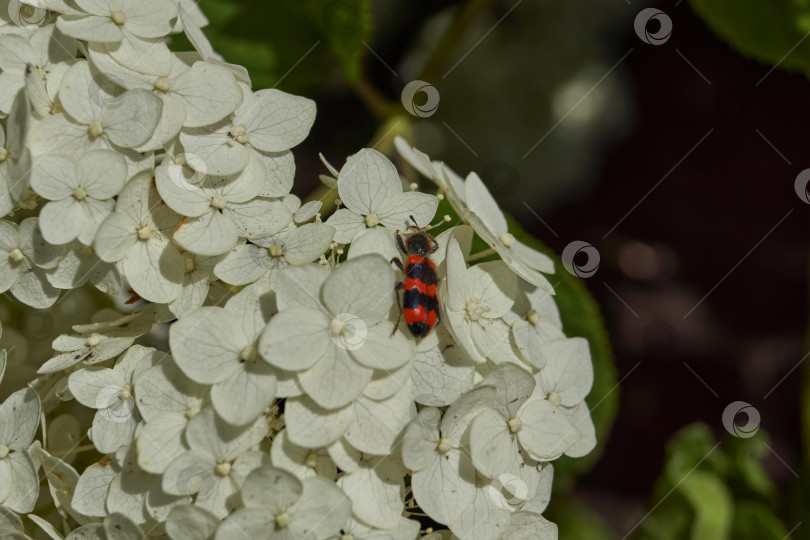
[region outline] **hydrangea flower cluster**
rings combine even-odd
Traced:
[[[296,166],[290,151],[306,137],[315,119],[314,102],[273,89],[253,91],[245,69],[223,62],[203,36],[204,16],[191,0],[12,0],[0,23],[0,290],[33,309],[49,308],[88,282],[104,294],[137,302],[135,309],[101,310],[52,340],[50,357],[29,357],[39,376],[0,403],[0,537],[26,538],[35,524],[52,538],[199,538],[414,539],[426,533],[423,516],[448,527],[459,538],[557,538],[556,526],[541,516],[550,498],[553,459],[584,456],[596,443],[586,399],[593,377],[588,342],[565,336],[548,278],[554,269],[551,259],[514,239],[496,202],[475,172],[464,178],[397,138],[399,155],[437,187],[433,195],[405,182],[389,159],[373,149],[362,149],[322,178],[339,193],[339,209],[323,220],[320,201],[305,203],[290,193]],[[443,197],[461,218],[435,237],[441,323],[425,338],[415,339],[398,320],[395,232],[432,222]],[[194,51],[172,52],[167,39],[184,31]],[[72,444],[59,436],[60,426],[76,425],[80,435]],[[470,253],[476,235],[492,250]],[[89,450],[98,456],[92,464],[76,458]],[[6,351],[1,351],[0,381],[6,370]],[[474,264],[490,252],[498,258]]]

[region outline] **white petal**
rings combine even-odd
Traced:
[[[478,215],[491,233],[497,237],[508,232],[507,222],[497,203],[489,192],[483,182],[477,174],[473,172],[467,176],[465,183],[465,190],[468,206],[471,211]]]
[[[329,409],[334,409],[346,406],[358,397],[371,378],[372,370],[361,366],[351,359],[347,351],[332,344],[327,353],[308,370],[299,375],[299,383],[305,392],[320,406]]]
[[[339,243],[347,244],[352,242],[357,235],[366,228],[365,222],[363,216],[348,209],[343,208],[338,210],[327,219],[326,223],[335,228],[334,240]]]
[[[95,409],[100,409],[108,406],[111,395],[110,391],[114,394],[118,393],[127,382],[123,374],[119,371],[108,368],[97,367],[83,368],[71,374],[68,379],[68,385],[71,392],[78,402],[87,407]]]
[[[381,208],[390,208],[400,197],[402,193],[402,185],[398,174],[394,166],[385,156],[373,149],[363,149],[356,154],[348,158],[338,177],[338,189],[340,197],[348,209],[364,215],[376,212]]]
[[[316,109],[315,104],[311,99],[291,95],[275,89],[266,89],[255,92],[255,108],[250,112],[251,116],[247,118],[245,125],[249,135],[251,145],[265,152],[281,152],[289,149],[297,145],[305,139],[314,121]]]
[[[400,259],[401,255],[396,246],[395,240],[390,230],[380,227],[376,227],[363,230],[351,240],[351,247],[348,257],[352,259],[366,254],[377,253],[381,255],[387,260]],[[354,216],[358,215],[350,213]]]
[[[212,124],[221,120],[234,111],[242,103],[242,93],[230,71],[223,67],[207,62],[195,62],[190,69],[172,81],[171,89],[176,98],[182,101],[185,106],[187,113],[185,127],[200,127]]]
[[[380,222],[388,227],[401,230],[405,230],[408,225],[413,225],[412,216],[419,225],[423,227],[430,224],[434,217],[439,201],[434,195],[413,191],[409,191],[401,194],[395,201],[390,209],[379,214]]]
[[[33,511],[39,492],[39,481],[35,465],[27,450],[19,450],[8,455],[4,460],[0,461],[0,478],[6,479],[10,486],[9,493],[2,502],[3,506],[21,514]]]
[[[353,412],[351,407],[347,407],[330,411],[319,406],[310,398],[305,395],[287,400],[285,406],[285,415],[287,422],[287,435],[291,442],[300,446],[314,448],[327,446],[338,440],[349,427],[354,420]]]
[[[141,428],[137,439],[138,461],[139,466],[148,472],[159,474],[164,472],[171,460],[184,452],[186,448],[182,441],[182,436],[188,421],[184,415],[175,413],[163,413],[154,417]]]
[[[185,151],[202,160],[205,166],[204,173],[217,176],[224,176],[239,173],[245,168],[249,160],[250,150],[243,145],[232,140],[227,132],[230,124],[225,121],[201,128],[188,128],[181,130],[179,137]]]
[[[315,260],[326,251],[331,242],[335,232],[334,228],[328,225],[320,223],[313,223],[300,226],[291,232],[286,238],[284,249],[284,257],[291,264],[301,264]]]
[[[475,499],[474,469],[469,459],[457,450],[451,450],[439,459],[433,460],[427,468],[414,472],[411,481],[413,493],[419,505],[425,513],[433,519],[441,523],[452,523]]]
[[[88,62],[77,62],[63,76],[59,93],[59,99],[66,112],[80,123],[85,124],[101,120],[105,104],[112,96],[106,94],[101,81],[93,76]]]
[[[77,17],[67,15],[57,19],[57,28],[65,34],[78,39],[83,39],[100,42],[118,42],[122,37],[122,33],[118,26],[108,17],[93,15],[89,15]]]
[[[470,452],[474,466],[479,473],[490,478],[494,478],[501,474],[519,475],[521,463],[517,441],[507,424],[507,420],[497,412],[493,410],[484,410],[473,420],[470,430]]]
[[[169,342],[178,366],[190,379],[203,384],[209,384],[226,380],[239,366],[239,354],[248,340],[232,315],[223,308],[215,307],[203,307],[181,319],[172,325],[169,332]]]
[[[417,345],[417,352],[413,371],[411,378],[413,385],[414,400],[423,405],[439,407],[448,405],[454,401],[473,386],[475,368],[473,363],[461,349],[453,344],[445,329],[438,329],[419,341]]]
[[[278,305],[281,310],[291,306],[296,306],[319,310],[323,309],[320,299],[320,293],[323,284],[332,273],[321,265],[313,264],[286,267],[279,274],[277,283],[278,299]]]
[[[263,358],[273,366],[289,371],[296,371],[307,370],[327,354],[334,345],[330,342],[328,330],[330,322],[321,311],[294,307],[281,311],[272,318],[265,329],[259,342],[259,350]]]
[[[12,450],[24,450],[31,444],[37,429],[41,409],[38,395],[33,389],[27,388],[12,393],[0,406],[0,443]]]
[[[39,309],[43,309],[52,306],[59,297],[60,291],[48,282],[43,270],[31,267],[29,262],[29,268],[21,273],[19,279],[9,290],[17,299],[29,306]]]
[[[197,217],[187,217],[173,235],[174,240],[184,249],[199,255],[211,256],[224,254],[236,245],[239,235],[236,227],[230,217],[216,210],[212,210]]]
[[[165,162],[155,169],[155,183],[159,193],[168,206],[180,214],[186,216],[198,216],[210,211],[212,195],[198,185],[200,181],[196,175],[192,175],[182,166],[169,162]]]
[[[467,272],[466,286],[467,290],[467,298],[475,298],[480,299],[481,303],[489,308],[484,316],[490,319],[496,319],[508,313],[514,303],[514,299],[518,293],[517,278],[507,265],[501,261],[492,261],[479,264],[471,268]]]
[[[181,505],[172,509],[167,518],[166,523],[166,530],[170,538],[174,540],[206,540],[211,538],[220,522],[213,514],[199,507],[190,505]]]
[[[41,196],[47,199],[54,200],[64,199],[71,196],[74,189],[78,187],[76,162],[71,158],[66,156],[52,155],[44,155],[35,161],[30,180],[32,188]]]
[[[129,216],[121,213],[115,212],[106,217],[100,226],[94,242],[95,249],[101,260],[108,262],[116,262],[123,258],[138,243],[137,230],[137,225]]]
[[[564,406],[573,406],[583,401],[591,389],[593,382],[593,367],[591,361],[588,342],[583,338],[567,338],[546,343],[546,352],[550,360],[540,373],[539,377],[544,391],[548,393],[553,391],[558,393]]]
[[[360,318],[367,324],[374,324],[387,315],[394,301],[393,295],[395,282],[395,274],[390,264],[382,256],[371,254],[349,260],[342,264],[334,271],[324,284],[322,294],[323,301],[333,314],[348,313]]]
[[[522,429],[518,434],[518,438],[521,444],[534,459],[547,461],[555,459],[575,443],[581,436],[579,432],[572,424],[560,408],[555,406],[547,400],[534,398],[525,403],[518,413],[522,421]]]
[[[104,132],[114,144],[128,148],[133,148],[141,145],[149,139],[159,123],[163,107],[163,102],[151,92],[143,89],[133,89],[125,92],[122,96],[116,107],[109,107],[105,109],[101,121],[104,128]],[[154,148],[140,148],[141,151],[156,149]]]
[[[410,385],[406,384],[402,389],[389,399],[381,401],[372,400],[361,396],[353,406],[355,415],[355,422],[344,434],[345,439],[355,448],[361,451],[376,455],[386,455],[391,452],[397,440],[415,413]]]
[[[400,481],[386,482],[378,475],[376,469],[361,468],[357,471],[340,478],[336,484],[352,499],[353,514],[359,519],[368,524],[378,528],[387,529],[396,526],[403,511],[403,502],[400,496]]]
[[[263,467],[252,472],[246,478],[242,488],[242,497],[246,507],[251,508],[262,508],[267,510],[270,515],[274,515],[288,509],[300,499],[304,489],[302,481],[287,471],[273,467]]]
[[[216,264],[214,272],[217,277],[227,283],[234,285],[244,285],[254,282],[267,272],[273,269],[272,260],[265,248],[252,244],[241,244],[232,249]]]
[[[212,403],[218,415],[232,425],[243,425],[253,421],[275,400],[276,379],[269,367],[262,363],[258,363],[253,366],[238,370],[227,379],[212,386],[211,391],[211,397]]]
[[[134,291],[143,298],[152,302],[167,303],[178,296],[182,287],[184,272],[184,260],[175,247],[167,243],[158,241],[154,236],[150,240],[137,242],[122,260],[122,270],[124,275],[130,283]]]
[[[415,354],[414,341],[401,332],[394,333],[394,323],[384,320],[368,328],[365,337],[361,343],[355,344],[350,348],[352,357],[363,366],[374,369],[393,370],[402,366],[407,362],[411,361]]]
[[[288,208],[279,200],[259,197],[244,203],[234,203],[227,206],[225,211],[235,223],[240,235],[248,239],[265,237],[279,232],[292,222],[292,215]]]
[[[303,480],[303,494],[296,504],[290,510],[292,518],[290,525],[290,537],[305,538],[327,538],[339,532],[341,527],[351,515],[352,504],[349,498],[332,482],[319,477],[314,477]],[[329,509],[328,513],[323,513],[325,508]]]
[[[83,229],[85,213],[83,208],[85,204],[71,197],[64,199],[50,202],[44,205],[40,213],[40,225],[43,236],[47,242],[56,245],[63,245],[75,239]]]
[[[584,456],[591,452],[596,446],[596,439],[595,428],[587,405],[584,401],[571,408],[563,408],[563,411],[580,434],[580,438],[571,446],[564,453],[573,458]]]

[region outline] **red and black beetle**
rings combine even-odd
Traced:
[[[434,238],[417,224],[413,216],[409,216],[414,225],[407,228],[416,230],[404,238],[396,230],[396,239],[399,249],[408,256],[404,266],[399,258],[394,258],[390,261],[397,265],[403,272],[405,276],[404,281],[397,284],[396,290],[404,289],[402,302],[397,298],[401,314],[404,319],[409,330],[415,337],[425,337],[439,321],[438,304],[436,288],[438,280],[434,263],[429,259],[430,255],[438,249],[438,244]],[[399,323],[399,317],[394,329],[394,333]]]

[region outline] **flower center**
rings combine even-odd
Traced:
[[[268,248],[268,251],[271,257],[281,257],[283,254],[283,249],[281,245],[273,245]]]
[[[0,147],[0,162],[7,160],[10,155],[10,152],[4,147]]]
[[[306,456],[305,464],[309,467],[313,469],[317,466],[318,460],[318,456],[313,451]]]
[[[526,318],[529,323],[533,325],[537,325],[540,321],[541,317],[540,316],[535,310],[531,310],[527,315]]]
[[[197,406],[193,406],[188,408],[185,414],[186,418],[190,419],[200,412],[200,408]]]
[[[550,401],[553,405],[558,406],[560,406],[561,402],[561,397],[557,392],[553,391],[547,396],[548,401]]]
[[[145,226],[137,230],[137,235],[139,239],[145,241],[150,239],[151,238],[152,230],[149,226]]]
[[[85,341],[87,347],[94,347],[98,346],[101,342],[101,337],[97,334],[94,333],[87,337]]]
[[[123,386],[119,392],[119,397],[123,400],[128,400],[132,398],[132,386],[128,384],[127,384]]]
[[[5,459],[8,455],[10,453],[10,449],[5,445],[4,444],[0,444],[0,459]]]
[[[437,448],[439,452],[443,454],[446,453],[453,448],[452,442],[444,438],[440,438],[437,444]]]
[[[210,206],[218,210],[221,210],[225,208],[227,204],[227,198],[223,195],[218,193],[214,195],[211,201]]]
[[[522,420],[516,417],[511,419],[507,422],[510,432],[515,433],[519,432],[522,428]]]
[[[378,216],[374,213],[373,213],[366,215],[365,220],[367,227],[372,228],[378,225],[379,224],[379,220]]]
[[[339,538],[339,540],[355,540],[355,537],[350,533],[343,533]]]
[[[15,262],[20,262],[24,257],[23,253],[22,252],[19,248],[15,248],[9,252],[9,255],[11,259]]]
[[[239,125],[232,127],[229,133],[233,139],[242,144],[246,144],[249,140],[249,136],[243,123]]]
[[[82,246],[81,251],[82,255],[86,256],[90,256],[94,254],[95,253],[94,249],[90,246]]]
[[[224,477],[229,475],[231,471],[232,467],[231,462],[225,461],[218,464],[215,468],[215,473],[221,477]]]
[[[514,236],[512,234],[508,233],[504,233],[499,236],[499,241],[506,247],[510,247],[514,244],[516,240]]]
[[[86,192],[82,187],[78,187],[73,190],[72,195],[75,199],[80,201],[85,199],[87,196]]]
[[[118,10],[112,13],[111,14],[111,18],[114,23],[119,26],[120,26],[126,23],[126,17],[124,13],[120,10]]]
[[[283,528],[289,525],[290,521],[290,516],[287,511],[283,511],[276,515],[275,522],[278,527]]]
[[[155,80],[154,85],[155,89],[161,92],[167,92],[170,88],[171,84],[171,80],[164,76],[160,76]]]
[[[88,125],[88,131],[91,136],[96,137],[102,135],[104,131],[102,126],[97,120]]]
[[[466,310],[468,319],[472,321],[478,321],[483,315],[485,313],[489,311],[489,306],[483,305],[482,300],[478,298],[472,298],[467,301]]]
[[[195,266],[194,262],[192,258],[186,257],[188,258],[184,258],[184,267],[185,273],[190,273],[194,271],[195,270]]]
[[[239,357],[241,362],[246,362],[251,363],[256,360],[257,353],[257,349],[251,345],[246,345],[240,352]]]

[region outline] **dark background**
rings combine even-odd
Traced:
[[[621,534],[628,532],[648,508],[652,487],[664,464],[666,441],[682,426],[702,420],[722,438],[721,413],[731,401],[744,400],[759,409],[772,452],[764,457],[768,473],[784,489],[799,469],[799,368],[782,380],[801,360],[807,309],[807,205],[794,193],[794,178],[809,165],[807,130],[810,125],[810,86],[804,77],[743,58],[707,28],[686,2],[653,2],[673,20],[673,35],[663,46],[644,44],[633,31],[633,19],[642,7],[616,0],[609,9],[584,1],[574,6],[522,5],[507,14],[515,2],[494,2],[450,56],[453,63],[501,17],[505,17],[446,78],[433,82],[441,93],[441,104],[434,118],[414,119],[413,143],[462,173],[477,169],[498,199],[525,228],[559,253],[573,240],[585,240],[600,250],[601,268],[586,284],[604,310],[621,382],[620,411],[601,460],[577,484],[576,490]],[[321,164],[299,158],[323,151],[338,167],[343,157],[375,142],[379,124],[360,98],[339,84],[309,94],[319,102],[319,115],[311,136],[296,152],[301,179],[294,190],[303,196],[316,187]],[[398,73],[404,70],[434,17],[455,2],[392,2],[374,12],[375,30],[370,48]],[[601,99],[601,113],[566,131],[565,120],[536,149],[537,160],[522,160],[520,156],[553,125],[553,88],[584,66],[594,82],[615,67],[570,114]],[[395,76],[380,60],[367,53],[364,64],[368,80],[394,102],[409,75]],[[442,127],[446,121],[464,142]]]

